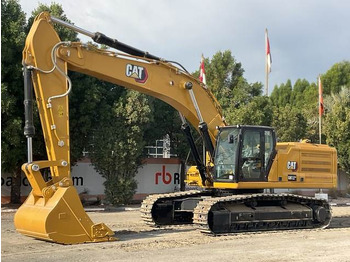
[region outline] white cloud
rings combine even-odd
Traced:
[[[264,83],[265,79],[264,68],[265,59],[264,54],[264,31],[266,26],[269,30],[269,34],[273,61],[270,77],[270,88],[290,79],[294,82],[299,78],[305,78],[310,81],[314,81],[319,73],[323,73],[335,63],[350,58],[350,31],[348,27],[350,20],[348,13],[350,6],[350,1],[325,1],[311,0],[281,1],[277,0],[267,1],[253,0],[249,1],[209,0],[179,0],[175,1],[165,0],[135,0],[131,1],[115,0],[105,0],[101,1],[91,0],[61,0],[56,2],[61,4],[68,18],[77,25],[90,31],[99,31],[109,36],[158,56],[178,61],[184,65],[190,72],[198,69],[201,52],[208,58],[220,50],[230,49],[238,61],[242,62],[245,72],[245,76],[249,82],[259,81]],[[23,10],[28,14],[39,5],[37,0],[20,0]],[[41,3],[50,4],[53,0],[40,0]]]

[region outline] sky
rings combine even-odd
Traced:
[[[93,0],[19,0],[23,10],[29,17],[34,9],[38,7],[39,3],[48,4],[52,2],[61,4],[66,15],[74,24],[91,32],[97,31],[122,42],[160,57],[179,62],[190,72],[198,71],[201,55],[210,58],[218,51],[230,50],[237,61],[241,62],[245,71],[244,76],[250,83],[258,82],[265,83],[265,28],[268,28],[272,61],[272,67],[269,76],[269,94],[275,85],[279,85],[290,79],[293,85],[297,79],[305,79],[311,82],[315,82],[319,74],[323,74],[335,64],[344,60],[350,60],[350,1],[344,0],[244,0],[105,0],[98,1]],[[83,42],[90,41],[89,37],[78,36]]]

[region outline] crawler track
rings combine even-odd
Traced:
[[[202,232],[213,234],[222,234],[253,231],[280,230],[292,229],[313,228],[323,228],[328,226],[331,220],[331,212],[330,207],[327,201],[313,198],[289,194],[257,194],[253,195],[236,195],[224,197],[215,197],[206,199],[200,202],[194,210],[193,223],[198,225]]]
[[[155,226],[179,225],[192,223],[199,227],[202,232],[212,234],[225,234],[241,232],[294,229],[313,228],[323,228],[328,226],[331,220],[331,212],[330,207],[327,201],[314,198],[289,194],[249,194],[243,195],[215,196],[213,192],[201,191],[186,191],[174,193],[151,195],[144,200],[141,207],[142,218],[148,225]]]
[[[141,209],[141,216],[145,222],[147,224],[151,226],[171,225],[175,225],[192,223],[192,216],[189,222],[183,221],[183,219],[174,219],[173,209],[174,201],[181,199],[188,198],[192,198],[202,196],[203,192],[196,190],[190,190],[192,191],[187,191],[171,193],[150,195],[142,202]]]

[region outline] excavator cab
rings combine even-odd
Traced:
[[[275,149],[276,143],[275,132],[271,127],[253,126],[227,126],[219,129],[214,161],[214,165],[215,169],[214,174],[214,181],[219,182],[232,182],[236,183],[246,181],[252,182],[261,181],[266,181],[276,152]]]

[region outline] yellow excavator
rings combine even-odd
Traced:
[[[85,212],[71,178],[70,169],[70,154],[68,96],[72,88],[72,84],[67,74],[68,70],[76,71],[147,94],[164,101],[178,110],[188,142],[197,165],[188,170],[186,183],[202,189],[174,193],[151,195],[144,200],[141,207],[141,214],[146,223],[156,226],[195,223],[204,232],[215,234],[225,234],[234,232],[285,229],[326,227],[331,221],[331,210],[326,200],[291,194],[263,193],[268,189],[334,188],[337,184],[337,159],[336,150],[326,145],[290,142],[276,143],[276,136],[273,128],[261,126],[230,126],[224,121],[220,106],[208,87],[188,73],[180,64],[154,56],[97,32],[93,33],[51,16],[45,12],[37,16],[27,37],[23,55],[25,98],[25,124],[24,131],[28,144],[28,162],[21,166],[33,190],[15,215],[14,223],[18,232],[36,238],[64,244],[109,241],[116,240],[114,232],[103,223],[94,224]],[[46,146],[48,160],[34,161],[32,155],[32,138],[34,134],[33,117],[33,91],[34,89]],[[106,45],[120,51],[104,50],[78,42],[61,41],[52,24],[57,23],[90,37],[97,43]],[[187,121],[201,134],[206,153],[202,158],[195,145]],[[40,171],[49,167],[52,178],[46,181]]]

